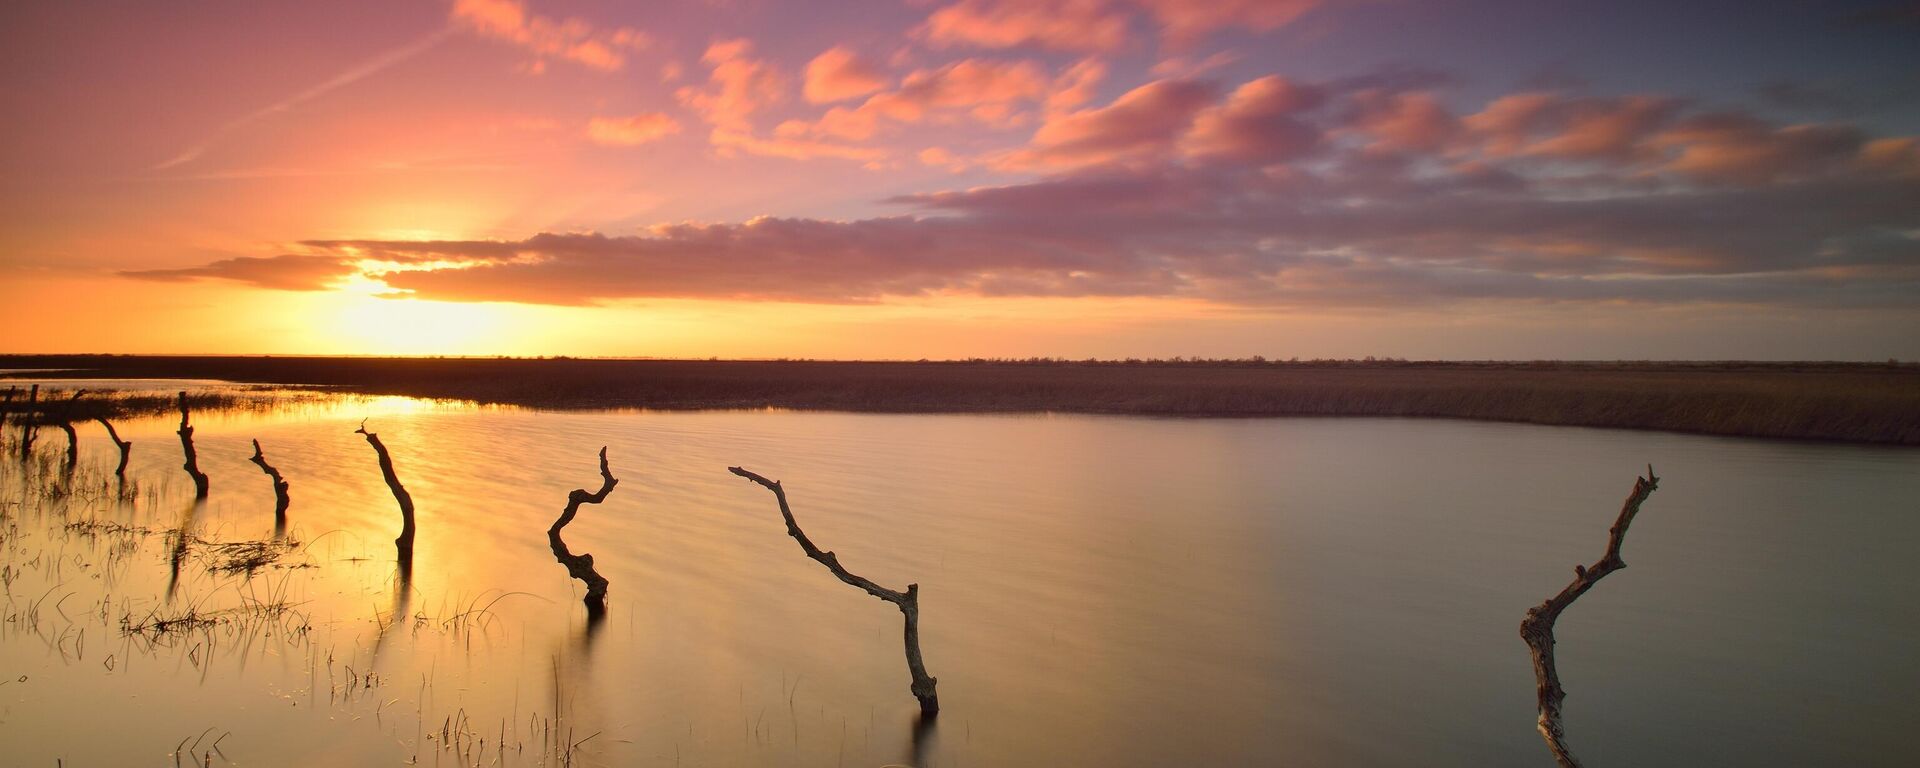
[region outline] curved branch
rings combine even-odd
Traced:
[[[1554,625],[1561,613],[1603,577],[1626,566],[1619,554],[1628,528],[1642,505],[1657,487],[1658,480],[1649,464],[1646,478],[1638,478],[1610,532],[1606,553],[1591,566],[1574,566],[1575,578],[1570,584],[1538,606],[1529,609],[1520,627],[1520,634],[1529,647],[1536,677],[1539,708],[1537,727],[1553,756],[1562,768],[1580,768],[1580,763],[1567,748],[1561,717],[1561,705],[1565,695],[1558,678],[1554,657]]]
[[[252,442],[254,453],[249,460],[259,466],[272,480],[276,497],[276,507],[275,511],[276,521],[278,525],[284,526],[286,519],[286,511],[290,505],[289,489],[290,485],[276,468],[269,464],[266,460],[259,442],[256,438]]]
[[[588,586],[584,601],[591,616],[604,613],[606,606],[605,597],[610,582],[594,569],[592,555],[588,553],[574,554],[570,551],[561,536],[562,529],[573,520],[580,506],[586,503],[601,504],[619,481],[610,474],[605,446],[599,452],[600,472],[604,482],[596,493],[579,488],[570,492],[567,504],[559,518],[553,523],[548,532],[552,550],[558,562],[566,567],[571,577],[581,580]]]
[[[843,582],[862,589],[873,596],[894,604],[903,613],[905,652],[912,680],[911,691],[919,702],[923,713],[929,715],[937,714],[939,709],[936,691],[937,679],[927,674],[919,647],[917,584],[909,584],[905,593],[885,588],[870,580],[852,573],[841,566],[834,552],[820,550],[798,526],[780,483],[739,467],[729,467],[730,472],[762,486],[774,494],[787,527],[788,534],[796,540],[808,557],[819,562]]]
[[[37,397],[39,388],[39,384],[32,384],[30,388],[25,407],[18,420],[21,428],[21,439],[19,445],[19,459],[24,463],[29,459],[38,430],[37,425]]]
[[[395,541],[401,562],[408,565],[411,561],[415,531],[414,505],[411,497],[397,477],[389,452],[375,433],[366,431],[364,419],[355,433],[364,435],[366,440],[376,451],[383,476],[398,504],[403,518],[402,531]]]
[[[205,499],[208,495],[208,476],[198,468],[196,450],[191,438],[195,430],[189,423],[189,413],[186,392],[181,390],[178,394],[178,406],[181,416],[180,426],[177,433],[180,437],[185,458],[184,469],[193,479],[196,489],[196,499]]]
[[[130,456],[131,442],[122,440],[111,422],[103,416],[97,416],[93,419],[103,426],[106,430],[110,439],[119,450],[120,458],[115,471],[116,476],[124,480],[125,472]]]
[[[72,412],[75,404],[88,390],[80,389],[75,391],[64,405],[57,426],[64,432],[67,439],[67,448],[63,470],[70,475],[77,465],[78,453],[78,444],[77,435],[72,422]]]

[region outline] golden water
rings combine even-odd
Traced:
[[[267,411],[196,414],[197,443],[213,496],[195,505],[171,419],[131,420],[133,501],[97,493],[113,451],[96,425],[82,427],[83,463],[72,496],[47,499],[65,437],[44,429],[41,461],[0,470],[7,584],[0,634],[0,754],[17,765],[151,765],[200,760],[247,765],[458,764],[701,765],[1131,765],[1472,766],[1544,764],[1520,616],[1599,555],[1618,505],[1647,461],[1665,478],[1627,540],[1627,563],[1559,622],[1570,743],[1597,765],[1907,765],[1904,727],[1920,721],[1920,663],[1910,649],[1919,624],[1920,451],[1460,422],[1375,419],[1181,420],[1077,416],[875,415],[776,412],[541,412],[391,398],[325,397]],[[894,588],[920,583],[923,647],[944,708],[936,722],[920,724],[901,653],[897,610],[837,581],[787,537],[770,493],[726,473],[735,464],[784,481],[801,525],[851,570]],[[254,437],[292,484],[291,556],[250,576],[214,573],[194,547],[175,575],[165,530],[184,526],[201,542],[271,539],[272,487],[248,458]],[[565,532],[613,583],[607,620],[589,627],[579,585],[552,559],[545,533],[572,488],[599,486],[595,453],[604,444],[620,485]],[[399,516],[357,424],[379,433],[420,509],[412,578],[400,579],[392,546]],[[121,620],[176,616],[192,607],[218,624],[159,635],[124,632]],[[67,525],[90,521],[145,528],[149,535]]]

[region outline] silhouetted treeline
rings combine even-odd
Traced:
[[[205,378],[551,408],[627,407],[661,409],[781,408],[881,412],[1059,412],[1188,416],[1378,416],[1455,418],[1764,437],[1799,438],[1920,445],[1920,365],[1893,363],[1642,362],[1447,362],[1380,360],[1271,361],[1267,360],[1064,361],[1048,358],[930,362],[705,361],[596,359],[18,356],[0,359],[0,368],[80,369],[49,376]]]

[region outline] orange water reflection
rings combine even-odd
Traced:
[[[194,506],[170,418],[129,421],[136,492],[128,504],[80,492],[49,500],[33,467],[5,467],[8,620],[0,625],[0,660],[10,675],[0,736],[24,763],[152,763],[209,727],[235,761],[295,765],[419,762],[537,764],[575,755],[584,764],[789,765],[1164,765],[1169,764],[1478,765],[1538,762],[1530,672],[1513,629],[1520,615],[1599,542],[1625,479],[1649,458],[1672,480],[1636,527],[1632,572],[1562,622],[1571,725],[1594,760],[1627,765],[1745,748],[1687,733],[1794,723],[1737,763],[1787,765],[1816,753],[1855,765],[1887,764],[1903,745],[1874,718],[1920,716],[1909,697],[1920,668],[1897,639],[1919,629],[1919,588],[1902,571],[1920,530],[1903,501],[1920,496],[1920,460],[1912,452],[1519,426],[1380,420],[1186,420],[779,413],[561,413],[384,398],[326,396],[271,410],[195,414],[197,445],[213,494]],[[734,463],[783,481],[807,533],[854,571],[892,587],[921,584],[923,645],[944,706],[937,725],[916,720],[893,607],[837,582],[791,542],[767,493],[726,473]],[[256,438],[291,483],[292,569],[267,567],[249,578],[209,571],[205,546],[178,555],[157,535],[83,533],[73,521],[187,531],[209,543],[273,538],[272,483],[247,457]],[[621,482],[602,505],[585,505],[566,535],[612,581],[608,616],[592,623],[544,534],[571,489],[597,484],[600,445]],[[379,432],[420,509],[413,571],[394,562],[397,510],[357,424]],[[234,619],[211,630],[150,637],[122,632],[121,617],[169,616],[186,607]],[[83,429],[83,487],[117,458],[104,436]],[[1820,568],[1755,568],[1758,551],[1821,560]],[[248,616],[248,606],[292,605],[278,616]],[[101,721],[118,723],[114,740],[93,735]]]

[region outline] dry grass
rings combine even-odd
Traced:
[[[1185,416],[1383,416],[1455,418],[1751,436],[1920,445],[1920,366],[1909,364],[1785,363],[1271,361],[1004,361],[926,362],[693,361],[528,359],[41,356],[0,358],[0,367],[85,369],[89,375],[209,378],[550,408],[781,408],[881,412],[1064,412]]]

